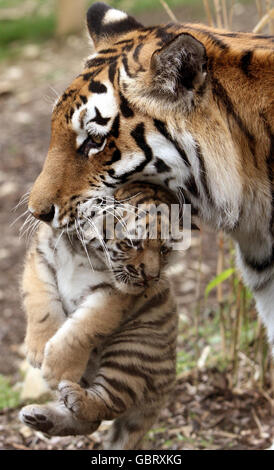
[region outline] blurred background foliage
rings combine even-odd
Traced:
[[[56,36],[78,32],[84,28],[85,22],[85,14],[88,7],[93,1],[89,0],[0,0],[0,60],[18,54],[22,45],[31,42],[39,43]],[[254,0],[243,0],[239,1],[231,0],[169,0],[168,4],[162,0],[109,0],[108,3],[115,7],[133,14],[140,14],[144,12],[153,20],[156,11],[165,8],[168,14],[174,9],[183,7],[190,8],[194,16],[200,17],[201,10],[205,11],[209,22],[213,24],[213,18],[216,13],[216,24],[220,27],[222,22],[226,28],[230,26],[233,19],[233,11],[253,2]],[[259,17],[271,9],[271,0],[256,0]]]
[[[191,374],[198,379],[200,371],[217,370],[225,375],[228,387],[235,390],[259,389],[273,405],[274,374],[263,326],[257,316],[252,295],[244,286],[235,266],[234,259],[234,245],[223,233],[218,234],[216,243],[215,235],[208,235],[207,230],[202,227],[200,233],[193,236],[194,249],[186,260],[183,255],[181,266],[175,266],[171,275],[175,281],[175,289],[178,294],[180,318],[177,367],[178,380],[182,380]],[[66,50],[77,46],[76,53],[81,54],[76,38],[81,38],[82,43],[86,42],[85,13],[92,0],[0,0],[0,65],[3,71],[10,66],[10,76],[20,72],[13,65],[20,61],[20,68],[23,62],[28,59],[36,61],[36,68],[44,64],[39,61],[44,50],[53,51],[55,59],[60,47],[65,44]],[[147,25],[171,20],[202,21],[214,26],[273,34],[273,0],[166,0],[113,0],[106,3],[133,14]],[[20,400],[17,388],[13,388],[14,380],[10,383],[6,377],[0,375],[0,409],[17,406]],[[58,69],[45,71],[45,79],[50,86],[56,78],[63,80],[67,72]],[[2,95],[12,94],[8,81],[2,83]],[[27,91],[23,92],[20,99],[27,109],[29,105]],[[189,268],[189,263],[196,266],[185,282],[185,274]],[[20,118],[24,125],[29,125],[24,116],[21,112]],[[9,146],[9,154],[18,152]],[[185,300],[191,296],[191,301],[186,305]],[[238,18],[240,14],[243,19],[240,24]],[[244,20],[247,11],[248,21]],[[187,284],[191,285],[189,294]],[[27,75],[28,79],[32,80],[31,75]],[[209,263],[209,258],[214,260]]]
[[[178,354],[178,375],[196,367],[198,362],[203,367],[207,364],[216,365],[222,369],[231,367],[231,385],[237,385],[239,377],[239,362],[245,364],[254,380],[262,386],[274,376],[270,371],[270,360],[262,326],[256,315],[251,293],[243,286],[234,265],[234,247],[221,233],[219,238],[216,274],[210,281],[202,293],[198,274],[196,289],[197,303],[194,314],[187,318],[182,317],[180,329],[181,349]],[[38,44],[49,39],[61,40],[63,35],[82,33],[85,26],[85,15],[87,7],[93,2],[88,0],[29,0],[0,0],[0,59],[14,59],[28,42]],[[199,17],[204,17],[209,24],[232,28],[234,11],[248,4],[254,4],[254,0],[242,0],[238,2],[231,0],[169,0],[168,3],[162,0],[114,0],[107,2],[113,6],[133,14],[145,12],[152,24],[156,11],[164,9],[168,19],[176,19],[174,11],[178,7],[190,7]],[[268,0],[256,0],[256,6],[258,17],[254,19],[254,24],[272,11],[272,2]],[[266,20],[262,26],[272,31],[273,23]],[[203,264],[203,255],[201,251],[199,263]],[[216,295],[216,303],[212,301]],[[249,370],[253,368],[253,375]],[[2,399],[0,406],[4,404]]]

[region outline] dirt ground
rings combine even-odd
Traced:
[[[90,50],[86,37],[70,37],[61,42],[50,41],[39,47],[34,44],[25,46],[19,59],[14,63],[0,64],[0,87],[1,123],[0,148],[1,161],[0,172],[0,234],[1,238],[0,253],[0,302],[1,306],[0,325],[0,373],[10,377],[14,383],[19,379],[18,369],[21,358],[19,351],[24,337],[25,319],[20,305],[19,282],[27,240],[19,237],[19,230],[24,221],[24,217],[15,220],[26,208],[13,211],[20,199],[30,188],[40,169],[49,145],[51,107],[56,98],[80,71],[83,58],[89,54]],[[148,435],[145,447],[156,449],[263,449],[269,447],[273,436],[273,401],[267,391],[251,390],[230,390],[229,371],[222,373],[213,369],[184,373],[179,375],[176,388],[169,407],[163,410],[159,422]],[[180,313],[183,316],[192,315],[199,296],[196,290],[199,255],[203,252],[201,293],[216,271],[216,244],[215,235],[205,232],[202,239],[202,249],[199,243],[199,236],[194,236],[194,244],[182,257],[180,267],[176,266],[173,273]],[[92,436],[75,438],[47,438],[40,433],[36,433],[21,425],[17,418],[18,410],[1,410],[0,415],[0,449],[93,449],[99,447],[104,428]],[[249,7],[235,16],[234,29],[248,30],[256,24],[255,9]],[[192,18],[188,10],[176,10],[177,17],[189,22]],[[150,22],[166,21],[165,12],[150,18]],[[139,17],[148,25],[148,18]],[[199,14],[195,13],[195,19],[200,19]],[[181,339],[180,348],[184,347]]]

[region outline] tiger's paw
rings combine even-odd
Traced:
[[[66,344],[58,341],[58,336],[56,336],[47,342],[45,349],[44,359],[42,365],[42,373],[44,378],[52,389],[57,389],[59,383],[63,380],[70,380],[74,382],[78,382],[85,370],[85,362],[80,360],[78,362],[76,359],[72,360],[73,356],[73,351],[68,348]]]
[[[79,418],[81,418],[83,414],[85,407],[85,403],[87,400],[87,392],[83,389],[76,383],[67,380],[63,380],[59,385],[58,389],[60,393],[62,401],[63,401],[65,406],[75,415]]]
[[[19,416],[20,421],[35,430],[50,434],[50,430],[54,427],[53,419],[52,421],[51,416],[50,410],[47,406],[43,405],[27,405],[20,411]]]
[[[92,403],[92,399],[89,395],[88,391],[82,388],[76,383],[71,382],[67,380],[63,380],[58,387],[62,400],[64,404],[77,419],[82,420],[87,420],[90,422],[99,423],[98,414],[96,408],[96,404]]]
[[[32,367],[37,368],[41,368],[42,363],[44,358],[44,354],[43,351],[36,349],[38,350],[27,350],[26,357],[27,360]]]

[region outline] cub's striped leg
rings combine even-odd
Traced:
[[[53,402],[45,405],[41,405],[35,404],[26,406],[20,411],[19,418],[23,423],[35,430],[43,432],[51,436],[81,435],[90,434],[96,430],[100,424],[100,422],[96,422],[92,423],[87,421],[81,421],[76,418],[63,403],[57,402]]]
[[[57,288],[56,283],[55,275],[53,270],[41,252],[34,245],[28,255],[23,275],[22,285],[24,308],[27,315],[27,328],[25,342],[27,357],[28,361],[35,367],[40,367],[43,361],[44,355],[44,348],[47,342],[56,332],[66,319],[66,316],[64,312]]]
[[[158,416],[163,403],[159,403],[157,408],[152,406],[141,408],[141,410],[136,409],[128,412],[114,421],[104,443],[103,450],[122,450],[141,449],[141,441],[145,435],[155,422]]]

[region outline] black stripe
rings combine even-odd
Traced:
[[[201,181],[205,194],[210,202],[213,203],[213,201],[209,189],[207,181],[207,176],[206,171],[203,154],[202,155],[201,149],[198,143],[196,141],[196,154],[199,160],[200,168],[200,177]]]
[[[108,92],[107,91],[107,89],[105,85],[97,81],[91,80],[90,84],[89,85],[89,90],[94,93],[100,94]]]
[[[197,198],[199,195],[199,191],[197,186],[196,183],[195,179],[193,175],[190,175],[190,176],[186,182],[184,183],[187,190],[190,193],[195,197]]]
[[[241,34],[239,33],[217,33],[221,36],[224,37],[237,38],[241,37]]]
[[[157,130],[168,140],[172,143],[180,155],[182,159],[187,166],[190,166],[190,164],[187,156],[185,152],[177,142],[173,140],[166,127],[165,123],[159,120],[155,119],[154,120],[154,124]]]
[[[107,49],[103,49],[98,51],[99,54],[106,54],[113,53],[117,52],[117,49],[111,48]]]
[[[164,353],[160,350],[158,351],[159,355],[153,355],[130,349],[122,349],[118,350],[112,350],[104,352],[101,357],[103,360],[109,358],[120,357],[122,360],[126,357],[134,358],[141,359],[139,360],[150,362],[148,363],[155,362],[159,363],[162,361],[169,360],[170,358],[170,351],[169,354],[166,352]]]
[[[87,102],[87,97],[83,95],[81,95],[79,96],[82,102],[82,103],[86,104]]]
[[[145,160],[139,164],[136,168],[128,172],[127,172],[120,176],[115,176],[115,171],[112,169],[108,170],[107,172],[112,178],[121,182],[122,183],[126,182],[128,177],[138,172],[142,172],[146,165],[152,160],[153,156],[152,151],[150,147],[146,142],[145,137],[145,130],[144,123],[139,123],[131,133],[131,135],[134,139],[136,143],[141,149],[145,155]]]
[[[243,54],[240,60],[240,67],[245,75],[249,78],[252,78],[252,74],[250,70],[250,68],[254,52],[253,50],[249,50],[249,51],[243,53]]]
[[[170,167],[161,159],[157,157],[155,162],[154,165],[158,173],[169,172],[171,171]]]
[[[44,322],[49,318],[50,314],[48,312],[41,320],[40,319],[38,323],[43,323]]]
[[[131,135],[140,149],[142,150],[146,157],[147,162],[151,161],[151,160],[153,156],[151,148],[147,143],[145,139],[145,128],[144,123],[139,123],[131,133]]]
[[[116,56],[100,58],[96,57],[97,58],[90,59],[86,62],[85,67],[88,68],[103,66],[111,63],[119,58],[119,55],[116,55]],[[92,74],[95,72],[89,72]],[[102,67],[100,70],[101,70],[104,68]],[[95,73],[97,72],[96,70]]]
[[[130,317],[130,321],[131,321],[137,318],[144,313],[148,312],[150,309],[158,307],[166,302],[169,296],[170,292],[169,288],[168,288],[163,291],[159,293],[158,293],[147,301]]]
[[[126,44],[134,42],[133,41],[133,39],[127,39],[125,40],[121,40],[119,41],[114,43],[114,45]]]
[[[274,261],[274,246],[270,255],[270,256],[265,259],[262,261],[253,260],[243,255],[244,256],[244,260],[247,265],[253,269],[258,272],[261,272],[269,268],[273,265]]]
[[[95,108],[96,115],[93,119],[89,120],[87,124],[90,122],[95,122],[99,125],[104,126],[109,122],[111,118],[103,118],[98,108],[96,106]]]
[[[187,25],[186,27],[187,29],[192,31],[196,31],[205,35],[211,40],[213,44],[224,52],[230,51],[229,50],[229,45],[225,43],[219,38],[208,30],[204,30],[198,27],[194,27]]]
[[[158,319],[153,321],[154,320],[148,321],[144,321],[145,326],[149,326],[155,328],[157,325],[157,327],[161,327],[165,325],[173,316],[177,314],[176,308],[173,309],[167,312],[159,318]]]
[[[122,60],[123,65],[126,73],[131,79],[132,77],[133,76],[129,70],[128,62],[127,57],[123,55]]]
[[[109,183],[104,181],[103,184],[107,187],[112,188],[116,188],[116,185],[114,184]]]
[[[103,67],[99,67],[99,68],[91,72],[88,72],[84,73],[81,75],[84,80],[87,81],[91,79],[89,78],[95,78],[103,69]]]
[[[120,121],[120,116],[121,115],[117,114],[113,122],[112,127],[110,131],[110,133],[113,137],[117,138],[119,137]]]
[[[142,378],[145,381],[147,389],[155,393],[156,390],[154,385],[150,377],[134,365],[129,365],[119,364],[113,361],[107,361],[103,362],[103,360],[100,366],[102,368],[110,368],[124,373],[130,376]],[[151,371],[152,374],[154,374],[154,371]]]
[[[133,53],[133,57],[136,62],[139,63],[139,56],[140,52],[144,45],[145,44],[142,43],[138,44]]]
[[[113,35],[121,35],[124,33],[135,30],[139,30],[143,26],[141,24],[136,21],[133,17],[129,16],[128,17],[122,20],[110,23],[108,23],[102,27],[100,31],[100,35],[112,36]],[[119,42],[115,43],[115,45],[120,43],[121,45],[122,41]]]
[[[127,53],[131,51],[134,45],[133,43],[129,44],[128,44],[122,47],[122,52],[126,52]]]
[[[117,411],[122,412],[126,410],[126,406],[122,399],[116,395],[113,394],[106,386],[101,383],[97,382],[93,382],[92,386],[95,387],[100,387],[108,394],[109,398],[116,407],[116,409]]]
[[[88,290],[89,293],[95,292],[96,290],[109,288],[113,289],[113,286],[112,285],[105,282],[101,282],[103,283],[100,283],[94,286],[90,286]]]
[[[137,396],[133,389],[129,387],[126,383],[121,381],[114,378],[109,378],[111,377],[106,376],[99,372],[96,376],[96,378],[100,377],[104,380],[114,389],[121,393],[125,392],[129,395],[133,402],[134,404],[137,399]]]
[[[248,140],[249,147],[254,159],[254,163],[256,167],[258,167],[256,159],[255,150],[255,138],[247,128],[241,117],[235,112],[233,104],[226,90],[220,82],[214,77],[212,77],[213,92],[213,96],[221,101],[225,107],[227,112],[235,121]]]
[[[112,156],[111,160],[110,160],[106,162],[105,161],[105,165],[109,166],[110,165],[120,160],[121,160],[121,153],[119,149],[118,148],[113,152]]]
[[[110,347],[122,344],[127,344],[131,345],[134,341],[134,344],[138,345],[139,344],[144,346],[148,346],[154,348],[159,348],[163,350],[166,346],[166,338],[161,340],[160,341],[158,337],[156,342],[155,338],[150,334],[142,334],[142,336],[138,335],[138,333],[134,334],[130,334],[125,335],[121,334],[120,336],[115,335],[114,340],[109,343],[108,342],[108,347]]]
[[[120,108],[122,113],[125,118],[129,118],[134,116],[134,113],[130,106],[128,101],[125,97],[120,90],[119,94],[120,98]]]
[[[111,83],[113,84],[114,82],[117,66],[117,61],[113,61],[110,65],[109,67],[108,76]]]

